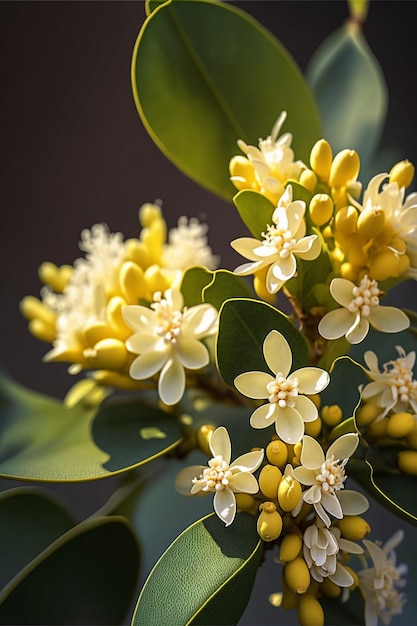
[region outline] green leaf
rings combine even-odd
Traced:
[[[74,526],[76,522],[62,506],[56,498],[46,490],[29,487],[10,488],[0,494],[0,590],[4,586],[50,544]]]
[[[172,417],[157,409],[135,402],[114,402],[103,405],[101,409],[88,409],[82,404],[70,407],[57,400],[29,390],[6,378],[0,378],[0,400],[2,407],[0,426],[0,477],[55,482],[72,482],[104,478],[142,464],[170,450],[178,444],[182,437],[181,427]],[[166,436],[149,438],[149,428],[157,428]]]
[[[203,303],[203,298],[202,293],[204,288],[212,282],[213,278],[213,272],[203,267],[196,266],[187,269],[184,273],[181,284],[181,290],[184,300],[184,305],[189,307]]]
[[[334,363],[330,371],[330,384],[321,394],[322,405],[331,405],[336,404],[340,406],[345,420],[353,416],[360,399],[359,386],[367,380],[362,367],[354,360],[347,356],[338,358]]]
[[[324,610],[326,623],[335,626],[362,626],[364,623],[364,599],[358,588],[352,592],[350,592],[347,601],[342,601],[340,597],[332,599],[330,598],[325,598],[321,601]]]
[[[252,17],[228,3],[199,0],[184,2],[174,0],[158,7],[148,16],[137,38],[132,59],[132,86],[134,98],[141,120],[152,138],[164,154],[180,169],[199,184],[227,199],[231,199],[234,189],[229,179],[229,161],[238,151],[236,141],[240,138],[251,144],[257,144],[259,137],[268,137],[280,112],[288,112],[288,127],[294,135],[293,148],[298,159],[307,160],[312,145],[320,136],[318,117],[312,96],[300,70],[282,45]]]
[[[251,190],[241,190],[234,196],[233,201],[238,210],[240,216],[242,220],[254,236],[258,239],[260,239],[268,224],[271,224],[273,212],[275,208],[272,202],[267,198],[258,192]]]
[[[308,350],[304,339],[300,332],[294,327],[286,316],[270,305],[261,301],[246,299],[232,299],[225,302],[220,312],[217,345],[217,363],[219,371],[224,381],[231,387],[236,376],[247,371],[268,371],[263,355],[263,342],[268,333],[274,329],[282,333],[289,344],[293,355],[293,370],[306,365],[308,361]]]
[[[171,545],[161,557],[150,574],[139,597],[132,623],[135,626],[152,623],[153,626],[166,626],[166,624],[237,624],[248,601],[262,553],[262,543],[257,535],[255,518],[249,514],[239,513],[231,526],[227,527],[213,514],[198,521],[185,530]]]
[[[236,275],[227,270],[217,270],[214,274],[212,282],[203,290],[203,301],[211,304],[218,309],[220,309],[222,304],[228,299],[233,298],[249,298],[253,296],[253,294],[246,279]]]
[[[137,543],[129,525],[124,519],[119,517],[105,518],[101,517],[84,522],[64,534],[30,562],[0,593],[0,624],[18,624],[67,625],[82,624],[113,625],[121,623],[131,603],[138,575],[139,555]]]
[[[387,90],[381,69],[369,47],[357,23],[349,21],[324,41],[311,59],[306,71],[307,80],[315,95],[323,122],[324,137],[329,141],[335,153],[346,148],[357,150],[364,165],[370,161],[378,144],[383,130],[387,108]]]

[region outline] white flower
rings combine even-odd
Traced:
[[[193,466],[186,468],[179,473],[176,479],[176,489],[184,495],[193,495],[201,492],[206,493],[214,493],[214,509],[219,518],[228,526],[233,522],[236,514],[236,502],[235,493],[256,494],[259,489],[258,483],[253,474],[259,467],[263,460],[264,450],[253,451],[240,456],[231,464],[231,445],[229,436],[225,427],[219,427],[213,433],[210,440],[210,448],[213,458],[209,460],[208,467],[200,466]]]
[[[402,577],[407,574],[408,567],[404,564],[396,565],[395,547],[402,541],[404,533],[399,529],[383,547],[368,540],[362,540],[373,563],[373,567],[358,572],[359,584],[365,600],[365,626],[376,626],[380,617],[384,624],[389,624],[393,616],[401,613],[406,600],[405,593],[398,591],[406,585],[406,580]]]
[[[326,528],[320,519],[316,519],[314,523],[307,527],[303,536],[303,556],[310,570],[311,575],[314,580],[321,582],[327,577],[340,587],[349,587],[355,582],[352,576],[346,569],[338,559],[339,552],[344,551],[354,554],[359,554],[363,553],[363,549],[357,544],[352,541],[342,538],[340,528],[334,527]]]
[[[378,359],[375,353],[371,351],[365,352],[364,359],[369,369],[364,371],[373,380],[362,389],[361,394],[363,399],[371,402],[381,408],[381,412],[376,419],[380,420],[391,411],[396,413],[411,410],[415,415],[417,412],[417,380],[413,379],[413,369],[415,362],[415,351],[411,352],[406,355],[405,351],[401,346],[396,346],[396,350],[400,356],[395,360],[389,361],[383,365],[382,372],[379,370]]]
[[[183,216],[179,218],[177,227],[170,230],[168,234],[168,243],[163,246],[162,259],[162,264],[165,268],[173,270],[184,270],[193,266],[203,266],[211,270],[215,270],[219,263],[219,257],[213,255],[206,236],[208,228],[206,224],[201,224],[197,218],[189,218]]]
[[[343,307],[331,311],[324,316],[318,326],[319,333],[326,339],[331,340],[337,339],[345,335],[347,341],[352,344],[358,344],[365,338],[371,326],[380,331],[390,333],[399,332],[409,327],[410,323],[409,319],[405,313],[399,309],[390,306],[380,307],[379,298],[382,293],[379,289],[376,281],[364,276],[358,286],[346,279],[340,278],[333,279],[330,285],[330,292],[334,299]]]
[[[167,289],[164,294],[156,293],[151,308],[134,304],[123,308],[123,319],[135,332],[126,342],[127,349],[139,356],[131,363],[130,376],[135,379],[142,380],[149,378],[160,372],[158,383],[159,397],[168,405],[176,404],[182,397],[185,387],[185,373],[184,368],[193,370],[202,368],[209,363],[209,352],[201,340],[214,334],[217,329],[217,310],[209,304],[203,304],[184,309],[182,293],[174,289]]]
[[[292,137],[292,133],[286,133],[279,137],[280,130],[285,121],[287,115],[284,110],[280,115],[275,123],[271,133],[265,140],[259,138],[258,147],[248,145],[242,140],[238,140],[238,146],[247,156],[254,169],[256,183],[261,191],[273,196],[279,196],[283,193],[285,182],[290,179],[298,180],[301,172],[306,166],[300,161],[294,161],[294,153],[291,147]],[[231,176],[231,180],[238,188],[242,188],[241,183],[245,184],[246,180],[240,176]]]
[[[277,331],[272,330],[265,339],[263,345],[263,352],[266,363],[274,375],[260,371],[248,372],[238,375],[234,381],[236,388],[245,396],[255,399],[268,399],[268,403],[259,407],[253,412],[250,421],[252,427],[258,429],[266,428],[274,422],[279,438],[288,443],[295,443],[301,440],[304,433],[304,422],[314,421],[317,417],[318,413],[316,406],[306,395],[319,393],[329,385],[329,374],[324,370],[314,367],[305,367],[290,373],[292,362],[292,355],[291,350],[284,336]]]
[[[301,483],[309,487],[303,494],[303,500],[307,503],[313,505],[316,512],[326,526],[330,527],[331,521],[327,513],[338,519],[342,519],[344,513],[357,514],[367,509],[367,501],[360,494],[354,491],[345,491],[345,499],[339,500],[339,493],[344,487],[344,483],[346,479],[345,468],[350,456],[355,452],[359,442],[357,433],[347,433],[335,440],[328,449],[325,456],[321,445],[314,439],[308,435],[304,435],[300,459],[300,466],[294,468],[294,476]],[[345,501],[347,511],[345,512],[342,505]],[[355,513],[350,512],[355,509]]]
[[[305,236],[306,228],[304,219],[305,209],[305,203],[301,201],[292,201],[292,186],[288,185],[272,215],[272,225],[267,225],[266,233],[262,233],[263,241],[248,237],[238,238],[231,242],[231,246],[240,254],[250,261],[237,267],[233,272],[239,275],[249,275],[269,266],[266,278],[266,287],[269,293],[274,294],[281,288],[284,283],[295,275],[297,267],[296,257],[307,260],[312,260],[318,257],[320,250],[320,243],[317,235]]]

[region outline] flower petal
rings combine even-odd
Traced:
[[[330,446],[326,454],[326,458],[330,458],[333,454],[335,460],[342,460],[348,458],[350,458],[355,451],[359,443],[359,437],[357,433],[346,433],[335,440]]]
[[[348,330],[346,334],[346,338],[348,342],[355,345],[359,343],[364,340],[369,331],[369,323],[368,318],[358,317],[352,327]]]
[[[322,490],[321,502],[322,506],[326,509],[327,512],[338,519],[343,519],[343,514],[342,509],[339,501],[336,496],[328,493]]]
[[[333,340],[341,337],[348,332],[355,320],[356,316],[357,315],[343,308],[330,311],[319,321],[318,330],[321,336],[329,340]]]
[[[207,349],[200,341],[189,339],[191,340],[180,340],[178,345],[174,348],[178,359],[185,368],[192,369],[200,369],[209,363],[209,354]]]
[[[329,576],[330,580],[340,587],[350,587],[354,584],[354,580],[351,574],[343,566],[340,562],[336,562],[336,570],[333,575]],[[369,621],[366,621],[367,626]]]
[[[215,331],[217,323],[218,315],[217,310],[211,305],[205,304],[201,304],[189,308],[183,315],[182,332],[188,339],[191,334],[197,339]]]
[[[136,354],[141,354],[150,351],[158,351],[158,343],[162,342],[160,345],[163,345],[163,339],[157,336],[140,332],[142,333],[136,333],[127,339],[126,344],[127,349],[132,352]]]
[[[319,255],[321,251],[321,244],[319,238],[315,235],[311,235],[303,238],[297,242],[297,244],[293,250],[294,254],[301,259],[310,261],[316,259]]]
[[[259,259],[257,255],[253,252],[255,248],[259,247],[261,242],[254,238],[244,237],[233,240],[230,244],[232,248],[242,256],[251,261],[258,261]]]
[[[233,493],[228,487],[222,490],[216,491],[213,501],[214,509],[219,518],[228,526],[232,523],[235,517],[236,513],[236,499]]]
[[[222,456],[223,460],[228,464],[230,463],[231,455],[231,444],[229,435],[227,429],[222,426],[216,429],[213,433],[211,437],[209,446],[212,453],[213,457],[218,456]]]
[[[246,453],[240,456],[230,465],[230,469],[239,469],[240,471],[253,472],[259,467],[263,460],[264,456],[264,450],[257,450]]]
[[[353,300],[353,290],[355,286],[354,283],[346,279],[340,278],[336,278],[331,281],[330,290],[331,294],[336,301],[343,307],[349,307]]]
[[[127,325],[137,332],[143,332],[152,333],[152,330],[157,326],[156,314],[152,309],[138,305],[129,305],[122,308],[122,315],[124,320]]]
[[[368,510],[369,506],[369,502],[365,496],[359,492],[353,490],[345,489],[336,494],[341,504],[342,509],[344,515],[360,515]]]
[[[321,467],[325,460],[325,456],[322,448],[320,444],[312,437],[308,435],[304,435],[302,443],[302,448],[300,457],[300,461],[302,465],[309,470],[317,470]]]
[[[304,422],[311,422],[318,418],[318,411],[316,405],[309,398],[305,396],[300,395],[295,398],[295,404],[294,408],[299,412]]]
[[[410,320],[404,312],[397,308],[390,306],[377,306],[372,308],[369,317],[369,322],[376,330],[389,333],[399,332],[406,329],[410,326]]]
[[[233,273],[236,274],[246,276],[244,275],[249,275],[254,273],[259,270],[265,265],[264,261],[259,261],[257,262],[245,263],[235,268]]]
[[[276,412],[276,404],[272,404],[268,403],[261,406],[256,409],[252,414],[250,420],[250,424],[253,428],[257,429],[261,429],[265,428],[269,426],[275,422]]]
[[[259,491],[259,487],[258,482],[252,474],[248,472],[242,471],[242,472],[235,473],[230,481],[230,488],[236,493],[243,493],[254,494]]]
[[[267,335],[263,343],[263,352],[265,360],[270,370],[276,374],[279,372],[285,377],[287,376],[291,368],[292,362],[292,353],[289,344],[283,335],[279,332],[275,330],[271,330]]]
[[[324,390],[328,385],[330,381],[330,377],[327,371],[316,367],[304,367],[295,371],[291,374],[290,378],[294,377],[298,379],[299,392],[306,394],[315,394]]]
[[[131,377],[137,380],[143,380],[151,377],[161,369],[169,357],[169,352],[163,352],[151,351],[153,352],[148,352],[136,358],[131,365],[129,373]]]
[[[286,281],[293,277],[297,269],[296,260],[293,254],[291,253],[285,258],[281,258],[272,265],[272,272],[275,278],[280,281]]]
[[[288,407],[277,409],[276,416],[276,431],[278,435],[284,442],[292,444],[296,443],[301,440],[304,434],[304,422],[300,413],[296,409],[286,406]]]
[[[274,275],[273,269],[274,265],[271,265],[268,270],[266,277],[266,286],[267,290],[270,294],[274,294],[277,293],[284,283],[285,281],[277,279]]]
[[[257,399],[265,399],[270,395],[266,387],[268,383],[273,382],[274,378],[266,372],[254,371],[240,374],[234,380],[234,384],[240,393],[250,398]]]
[[[194,478],[197,478],[202,475],[203,471],[207,468],[204,466],[194,465],[196,466],[190,466],[183,469],[178,473],[175,479],[175,487],[176,491],[183,495],[191,496],[191,490],[193,486],[192,482]]]
[[[294,468],[294,475],[297,480],[304,485],[309,486],[316,484],[316,472],[305,467],[301,465]]]
[[[167,361],[161,372],[158,383],[158,392],[161,399],[166,405],[173,405],[179,402],[185,390],[185,374],[183,366],[177,358],[173,357]]]

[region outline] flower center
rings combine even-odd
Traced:
[[[229,469],[229,465],[224,461],[222,456],[218,455],[209,460],[208,464],[208,468],[204,469],[202,475],[198,478],[194,478],[192,482],[194,484],[198,482],[203,482],[204,484],[201,491],[212,492],[222,490],[228,486],[233,472]]]
[[[278,255],[283,259],[287,258],[296,244],[296,240],[293,236],[291,231],[274,226],[267,225],[267,231],[262,233],[262,237],[264,238],[263,244],[264,246],[273,247],[276,249]]]
[[[332,494],[336,491],[340,490],[344,488],[343,484],[346,478],[344,467],[349,459],[344,459],[343,461],[334,459],[334,454],[330,458],[325,460],[320,469],[320,473],[316,477],[317,482],[321,485],[322,490]]]
[[[361,316],[366,317],[370,315],[371,308],[379,305],[379,297],[382,293],[378,286],[377,282],[375,280],[371,280],[366,276],[364,276],[358,286],[353,287],[352,294],[354,297],[348,308],[348,310],[354,313],[359,312]]]
[[[404,358],[399,358],[388,365],[389,384],[396,389],[399,400],[405,403],[409,403],[410,399],[415,397],[417,392],[417,381],[413,379],[413,372],[406,364]]]
[[[181,328],[183,317],[183,312],[177,310],[173,310],[171,305],[167,300],[162,298],[160,292],[157,292],[154,296],[154,301],[151,305],[157,316],[157,321],[156,334],[161,337],[163,337],[165,343],[177,344],[181,333]]]
[[[268,399],[270,403],[278,403],[280,408],[291,407],[295,407],[295,400],[298,395],[298,378],[287,379],[280,372],[276,374],[276,379],[267,384],[267,390],[270,394]]]

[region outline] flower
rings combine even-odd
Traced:
[[[249,275],[269,266],[266,278],[266,287],[268,292],[272,294],[277,293],[284,283],[295,275],[297,267],[296,262],[296,257],[307,260],[312,260],[318,257],[320,250],[320,243],[317,235],[304,236],[306,231],[306,227],[304,219],[305,205],[304,201],[292,201],[292,186],[288,185],[272,215],[273,226],[267,224],[267,231],[262,233],[263,241],[248,237],[238,238],[231,242],[231,246],[240,254],[251,261],[237,267],[233,272],[239,275]]]
[[[213,456],[208,463],[208,467],[200,466],[191,466],[179,472],[176,479],[176,489],[184,495],[193,495],[201,492],[206,493],[214,493],[214,509],[219,518],[228,526],[233,522],[236,514],[236,500],[235,493],[256,494],[259,489],[258,483],[253,474],[259,467],[263,460],[264,450],[251,451],[238,457],[234,462],[230,464],[231,454],[231,445],[228,431],[223,427],[219,427],[212,434],[209,445]]]
[[[383,365],[382,371],[379,370],[378,360],[377,356],[374,352],[370,351],[365,352],[364,359],[369,369],[364,371],[372,381],[361,390],[361,395],[363,399],[377,405],[381,409],[380,414],[375,418],[378,420],[382,419],[390,410],[396,413],[406,411],[411,407],[413,413],[417,414],[417,380],[413,380],[413,367],[415,363],[415,351],[411,352],[406,355],[405,351],[401,346],[396,346],[396,350],[400,356],[395,360],[389,361]]]
[[[139,305],[132,305],[123,308],[124,322],[136,332],[126,342],[127,349],[139,356],[131,364],[129,373],[133,379],[142,380],[149,378],[160,372],[158,383],[159,396],[166,405],[173,405],[180,401],[185,389],[185,373],[184,368],[193,370],[202,368],[209,363],[209,353],[201,340],[214,334],[217,329],[217,311],[212,305],[202,304],[183,309],[183,298],[180,291],[173,289],[167,289],[163,298],[160,292],[154,293],[154,300],[150,308]]]
[[[314,367],[305,367],[297,370],[288,375],[291,369],[292,361],[291,349],[283,335],[275,330],[271,330],[263,342],[263,352],[266,363],[274,375],[260,371],[242,373],[235,378],[234,383],[239,392],[250,398],[257,399],[268,399],[268,403],[257,408],[252,414],[250,421],[252,427],[258,429],[266,428],[274,421],[278,436],[287,443],[295,443],[301,440],[304,433],[304,422],[314,421],[318,415],[317,407],[306,395],[319,393],[329,385],[329,374],[324,370]]]
[[[197,218],[188,219],[185,215],[179,218],[177,227],[170,229],[168,236],[168,242],[163,246],[162,257],[162,263],[164,267],[168,269],[179,270],[181,275],[183,270],[196,265],[205,267],[212,270],[217,268],[219,261],[219,257],[212,255],[212,249],[208,246],[206,234],[208,229],[207,224],[201,224]]]
[[[297,480],[304,485],[309,486],[308,490],[303,493],[303,500],[307,503],[313,505],[316,512],[327,527],[332,523],[326,512],[341,520],[343,516],[343,509],[337,493],[344,488],[344,483],[346,479],[345,468],[350,456],[354,453],[360,440],[356,433],[347,433],[335,440],[330,446],[325,455],[321,446],[316,440],[306,434],[303,438],[302,449],[300,457],[300,465],[294,469],[294,475]],[[354,507],[356,512],[363,511],[363,498],[359,493],[357,498],[355,491],[348,491],[348,497],[349,515]]]
[[[390,333],[399,332],[409,327],[410,323],[409,319],[405,313],[399,309],[390,306],[380,307],[379,298],[382,293],[375,280],[371,280],[365,275],[360,281],[358,286],[346,279],[340,278],[333,279],[330,285],[330,292],[334,299],[343,307],[328,312],[320,321],[318,328],[319,332],[325,339],[332,340],[337,339],[345,335],[347,341],[352,344],[358,344],[365,338],[369,330],[370,325],[379,331]]]
[[[380,617],[384,624],[389,624],[393,616],[401,613],[406,600],[406,595],[398,590],[405,586],[406,580],[402,577],[407,574],[408,569],[405,564],[396,565],[395,547],[402,541],[404,534],[402,530],[398,530],[386,544],[382,546],[368,540],[362,540],[373,563],[373,567],[358,571],[359,585],[365,600],[365,626],[376,626]]]
[[[354,581],[352,576],[337,558],[341,550],[354,554],[360,554],[364,551],[359,545],[352,541],[342,538],[340,529],[333,526],[327,528],[320,519],[316,518],[315,522],[307,527],[303,535],[303,556],[310,570],[312,578],[318,582],[322,582],[327,577],[340,587],[350,587]]]

